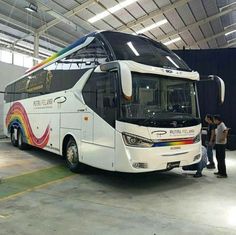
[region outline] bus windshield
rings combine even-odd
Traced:
[[[131,60],[142,64],[171,69],[186,71],[191,71],[184,61],[162,44],[151,39],[147,38],[143,36],[131,35],[130,34],[106,31],[101,33],[105,38],[111,46],[116,60]],[[119,38],[119,40],[116,39]]]
[[[192,81],[184,79],[178,79],[171,77],[156,75],[136,73],[132,73],[132,99],[128,100],[122,97],[120,112],[120,120],[127,122],[145,126],[162,127],[184,127],[196,125],[200,123],[197,101],[195,83]]]

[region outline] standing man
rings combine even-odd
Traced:
[[[214,122],[217,126],[216,131],[216,146],[215,144],[216,150],[216,157],[218,165],[218,172],[213,173],[218,176],[216,177],[218,178],[227,178],[226,168],[225,159],[225,146],[226,146],[228,130],[224,123],[219,115],[215,115],[214,118]]]
[[[207,134],[206,143],[207,149],[207,153],[209,164],[207,166],[208,169],[215,169],[215,164],[213,158],[213,149],[215,142],[215,132],[216,126],[213,121],[213,116],[209,114],[207,114],[205,118],[205,120],[208,125]]]

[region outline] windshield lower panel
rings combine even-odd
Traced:
[[[196,93],[196,87],[194,82],[186,79],[176,79],[176,78],[158,75],[154,75],[137,73],[132,73],[132,100],[127,100],[123,97],[121,101],[120,114],[120,121],[127,122],[144,126],[172,128],[194,126],[200,124]]]

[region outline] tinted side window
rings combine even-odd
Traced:
[[[116,112],[117,108],[116,97],[116,73],[112,72],[114,73],[93,73],[89,80],[87,82],[82,91],[85,102],[88,106],[113,127],[115,126]]]
[[[66,90],[72,88],[81,77],[87,71],[91,68],[95,67],[99,64],[109,61],[108,57],[107,52],[104,48],[103,43],[99,39],[95,38],[89,45],[77,51],[58,61],[57,61],[38,71],[29,75],[29,76],[22,79],[11,85],[16,87],[15,91],[10,94],[6,95],[7,102],[10,102],[10,96],[12,99],[12,101],[39,96],[45,94]]]
[[[13,84],[9,85],[6,89],[5,99],[7,103],[8,102],[29,98],[60,91],[65,90],[72,88],[87,70],[88,69],[76,70],[49,70],[43,69],[45,70],[40,70],[28,76],[17,81]]]
[[[28,94],[26,89],[27,87],[28,78],[26,77],[14,83],[14,100],[19,100],[23,99],[28,98]]]
[[[9,85],[8,85],[5,90],[4,99],[6,102],[7,103],[11,102],[12,100],[13,102],[13,97],[14,93],[13,84]]]
[[[55,68],[50,70],[48,70],[48,68],[39,71],[32,75],[28,77],[29,80],[27,86],[27,90],[29,93],[29,97],[39,96],[39,95],[51,93],[66,90],[72,88],[87,70],[88,69],[78,70],[64,70],[58,69],[57,69],[56,65]]]
[[[10,86],[8,85],[5,89],[4,98],[5,102],[8,102],[6,103],[10,102],[10,93],[9,95],[10,90]]]

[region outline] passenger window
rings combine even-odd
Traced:
[[[112,72],[113,73],[93,73],[89,80],[87,82],[82,91],[84,99],[86,104],[102,118],[112,126],[115,127],[116,112],[117,108],[116,95],[116,73]]]
[[[64,58],[53,63],[40,70],[35,72],[24,78],[16,82],[12,86],[16,87],[11,95],[8,87],[9,93],[5,97],[6,102],[14,101],[39,96],[45,94],[52,93],[69,89],[73,87],[84,74],[87,71],[91,68],[95,67],[99,64],[109,61],[107,52],[104,48],[103,43],[99,39],[95,38],[90,44],[85,47],[78,50]],[[106,101],[103,102],[106,103]]]

